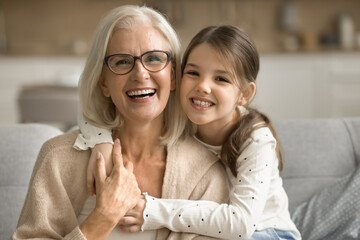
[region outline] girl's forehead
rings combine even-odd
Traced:
[[[188,60],[187,58],[187,63],[196,61],[205,67],[207,66],[208,68],[212,67],[217,68],[228,71],[233,71],[234,67],[232,61],[219,49],[215,47],[210,44],[205,42],[198,45],[193,48],[189,53]]]

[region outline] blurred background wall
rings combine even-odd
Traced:
[[[0,0],[0,123],[35,121],[56,121],[61,118],[56,113],[71,115],[76,111],[76,85],[94,32],[100,20],[110,9],[123,4],[135,4],[152,6],[167,15],[180,37],[184,48],[196,33],[205,26],[220,24],[232,24],[242,27],[253,37],[261,55],[261,68],[258,80],[259,89],[254,105],[276,119],[293,118],[336,117],[360,116],[360,0],[148,0],[144,1],[114,0],[64,0],[60,1],[48,0]],[[63,99],[72,99],[66,107]],[[67,124],[73,124],[72,119]],[[62,110],[57,106],[64,106]]]
[[[21,55],[85,55],[95,29],[99,21],[106,12],[115,7],[124,4],[144,4],[155,7],[167,15],[178,32],[185,46],[192,36],[205,26],[216,24],[232,24],[240,26],[250,33],[255,40],[261,53],[267,53],[280,52],[285,50],[316,51],[337,46],[340,40],[340,32],[339,25],[346,14],[351,18],[355,29],[355,35],[360,35],[360,0],[354,0],[150,0],[146,1],[106,0],[64,0],[60,1],[48,0],[1,0],[0,10],[1,32],[1,45],[2,53]],[[356,48],[360,49],[359,41]]]

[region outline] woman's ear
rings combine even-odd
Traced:
[[[99,78],[98,83],[98,84],[102,92],[105,97],[110,97],[110,93],[109,89],[107,85],[107,83],[103,75],[103,74],[102,72]]]
[[[238,101],[238,105],[242,106],[248,104],[253,98],[256,92],[256,84],[254,82],[250,82],[246,90],[240,94],[240,96]]]

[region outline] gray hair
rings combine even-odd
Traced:
[[[85,66],[79,82],[80,102],[81,103],[84,117],[93,124],[101,128],[112,129],[119,127],[123,122],[120,115],[116,113],[116,108],[111,99],[104,96],[98,84],[103,66],[103,60],[105,56],[109,40],[114,32],[119,29],[128,29],[143,24],[150,25],[161,32],[168,42],[170,51],[172,56],[172,70],[176,80],[176,90],[171,92],[167,105],[164,111],[164,133],[161,139],[164,144],[172,144],[176,142],[178,138],[184,134],[187,121],[186,116],[182,110],[179,100],[179,92],[178,87],[180,83],[180,77],[181,73],[180,66],[180,43],[176,33],[170,24],[163,15],[151,8],[145,6],[125,5],[114,9],[109,12],[101,22],[95,34]]]

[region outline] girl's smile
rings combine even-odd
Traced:
[[[199,110],[205,110],[215,105],[216,104],[206,99],[197,97],[192,97],[194,98],[190,98],[190,101],[194,108],[195,108]]]
[[[238,116],[235,110],[243,96],[238,87],[234,82],[233,76],[230,70],[230,66],[225,65],[224,60],[212,46],[206,43],[202,43],[194,48],[189,55],[183,74],[180,93],[182,106],[189,119],[194,123],[198,125],[198,133],[200,137],[203,132],[213,132],[219,140],[221,135],[227,135],[226,129],[230,129]],[[207,140],[212,142],[212,139]]]

